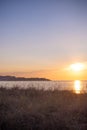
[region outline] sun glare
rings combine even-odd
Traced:
[[[70,69],[74,71],[82,71],[84,68],[84,64],[80,63],[77,63],[70,65]]]
[[[80,80],[76,80],[74,83],[74,89],[76,94],[80,94],[82,89],[81,82]]]

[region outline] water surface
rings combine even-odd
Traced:
[[[57,89],[60,90],[70,90],[71,92],[71,90],[76,93],[78,94],[83,93],[87,93],[87,81],[83,81],[78,80],[74,81],[0,81],[0,87],[13,88],[13,87],[26,88],[33,87],[38,89],[51,90]]]

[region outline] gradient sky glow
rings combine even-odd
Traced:
[[[29,77],[45,77],[53,79],[87,79],[87,67],[84,71],[77,74],[71,73],[64,68],[66,68],[71,64],[78,62],[84,63],[87,66],[87,0],[0,0],[0,74],[3,75],[8,75],[6,74],[13,75]]]

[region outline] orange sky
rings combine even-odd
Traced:
[[[85,64],[85,68],[83,70],[77,71],[76,71],[69,69],[71,64],[65,65],[67,64],[61,65],[60,66],[53,68],[55,69],[51,69],[50,66],[48,70],[48,68],[46,69],[39,69],[41,70],[37,69],[35,70],[31,69],[33,70],[28,70],[27,66],[26,68],[19,67],[21,68],[16,68],[14,69],[15,71],[13,72],[13,68],[9,68],[7,72],[6,73],[6,69],[4,72],[2,68],[2,72],[0,74],[3,75],[13,75],[23,77],[41,77],[48,78],[54,80],[86,80],[87,78],[87,70],[86,63],[82,63]]]

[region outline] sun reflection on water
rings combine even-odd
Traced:
[[[76,94],[80,94],[82,92],[82,88],[81,81],[80,80],[76,80],[75,82],[74,80],[74,90]]]

